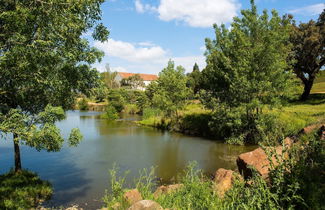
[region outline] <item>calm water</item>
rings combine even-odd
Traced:
[[[102,205],[100,199],[104,196],[105,189],[109,188],[109,178],[108,171],[116,163],[120,168],[121,174],[125,171],[130,170],[128,184],[132,183],[140,169],[156,166],[156,175],[164,180],[170,180],[183,170],[189,161],[197,161],[198,167],[211,174],[220,167],[231,169],[236,168],[235,161],[237,154],[253,149],[248,147],[227,145],[197,137],[192,137],[174,133],[164,132],[151,128],[137,126],[131,119],[115,122],[109,122],[103,119],[98,119],[98,112],[90,112],[68,111],[66,120],[57,123],[65,137],[73,127],[77,127],[83,132],[84,140],[76,147],[70,148],[66,146],[58,153],[39,152],[28,147],[21,147],[23,167],[36,172],[44,179],[48,180],[54,185],[54,195],[49,204],[55,206],[77,204],[87,209],[96,209]],[[13,165],[13,142],[0,140],[0,173],[8,172]]]

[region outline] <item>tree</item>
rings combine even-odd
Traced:
[[[289,19],[281,19],[275,10],[272,11],[272,17],[270,18],[266,10],[260,16],[257,12],[257,9],[253,0],[251,10],[242,10],[242,18],[235,17],[230,31],[223,24],[220,28],[214,24],[216,40],[206,39],[207,55],[207,67],[203,70],[204,88],[222,103],[224,103],[228,106],[233,107],[243,104],[248,108],[257,112],[259,107],[264,104],[273,104],[277,102],[289,92],[291,74],[286,59],[290,52],[291,46],[288,42],[289,38]]]
[[[290,40],[293,45],[293,59],[296,61],[293,66],[294,71],[296,75],[300,78],[304,85],[304,90],[301,96],[301,100],[306,100],[310,94],[314,81],[317,75],[320,70],[325,64],[325,9],[321,14],[317,22],[311,20],[307,23],[301,23],[298,27],[293,23],[293,32],[290,38]]]
[[[200,88],[200,85],[201,73],[199,69],[199,67],[196,62],[195,65],[193,67],[193,71],[189,74],[188,75],[188,79],[187,86],[191,88],[192,89],[194,94],[197,94]]]
[[[122,84],[126,86],[131,86],[132,89],[137,89],[145,86],[144,81],[139,74],[135,74],[127,78],[122,80]]]
[[[0,110],[0,133],[5,134],[12,134],[15,152],[15,171],[21,171],[21,162],[19,144],[25,144],[39,150],[44,149],[48,151],[57,151],[61,148],[63,141],[59,130],[55,125],[55,121],[64,119],[64,112],[62,108],[66,109],[72,107],[76,95],[82,93],[88,95],[91,89],[97,86],[99,78],[98,72],[89,65],[99,60],[103,56],[102,52],[90,47],[88,41],[81,38],[81,34],[91,29],[95,40],[103,41],[107,40],[108,30],[100,23],[101,15],[100,5],[104,0],[86,0],[82,1],[72,0],[13,1],[9,0],[0,3]],[[82,138],[79,130],[73,129],[70,135],[69,144],[74,145]]]
[[[110,64],[106,64],[105,69],[106,67],[106,72],[102,73],[101,75],[104,81],[104,82],[109,89],[112,89],[120,87],[120,85],[115,79],[117,75],[117,72],[111,72],[109,65]]]
[[[186,100],[189,96],[191,92],[189,88],[188,89],[186,85],[187,79],[185,73],[185,69],[181,66],[177,66],[175,70],[175,63],[171,59],[168,63],[167,67],[162,70],[159,74],[159,79],[149,85],[155,87],[148,89],[153,90],[152,101],[153,101],[153,105],[159,108],[164,111],[169,115],[174,114],[176,115],[176,120],[178,120],[178,110],[182,108],[186,104]]]
[[[265,9],[261,15],[258,12],[253,0],[251,2],[251,9],[241,11],[242,17],[235,17],[230,29],[229,30],[223,25],[220,27],[214,25],[215,32],[216,36],[215,40],[206,39],[206,48],[207,66],[202,72],[202,84],[206,95],[211,96],[213,100],[209,100],[209,103],[214,102],[214,106],[215,112],[216,126],[232,124],[236,124],[242,131],[246,132],[245,138],[250,138],[256,133],[259,128],[256,123],[265,106],[273,107],[274,105],[281,104],[282,100],[291,94],[292,80],[293,73],[289,69],[290,65],[287,62],[287,58],[291,50],[291,46],[289,42],[290,20],[288,17],[280,18],[275,10],[272,11],[272,16],[270,17]],[[224,109],[224,119],[219,111]],[[234,131],[229,133],[233,135]]]

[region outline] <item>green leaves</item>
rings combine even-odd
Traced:
[[[77,146],[82,139],[83,137],[79,129],[77,128],[73,128],[71,131],[70,135],[68,140],[69,146]]]
[[[159,73],[159,77],[157,81],[150,84],[147,91],[147,95],[151,96],[153,106],[165,111],[168,115],[173,114],[177,114],[177,110],[181,109],[185,104],[186,100],[190,95],[191,89],[187,87],[187,79],[185,75],[185,69],[181,66],[176,67],[176,69],[173,61],[169,61],[168,66]]]

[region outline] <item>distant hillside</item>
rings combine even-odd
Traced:
[[[324,92],[325,94],[325,70],[322,71],[318,74],[312,89],[312,93],[320,92]]]

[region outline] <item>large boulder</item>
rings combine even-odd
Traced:
[[[127,209],[129,210],[163,210],[163,209],[157,202],[150,200],[142,200],[140,201],[139,201],[134,204]]]
[[[230,170],[226,170],[226,169],[221,168],[216,171],[215,175],[213,188],[216,194],[221,198],[223,198],[226,192],[232,187],[234,179],[234,171]]]
[[[263,178],[267,179],[271,168],[271,165],[268,157],[265,151],[261,148],[258,148],[250,152],[244,153],[238,156],[237,160],[236,160],[239,172],[243,175],[245,179],[252,177],[252,172],[253,174],[252,168],[256,170]],[[282,146],[278,146],[276,147],[269,147],[268,149],[273,152],[271,159],[273,166],[277,166],[282,160],[282,156],[286,157],[287,155],[288,154],[283,154],[283,148]]]
[[[174,184],[172,185],[162,186],[158,187],[156,191],[154,193],[154,197],[157,198],[163,194],[167,194],[172,193],[178,190],[183,187],[183,184]]]
[[[130,205],[131,205],[143,199],[142,198],[142,197],[140,193],[137,189],[134,189],[130,190],[124,193],[123,197],[126,202]]]

